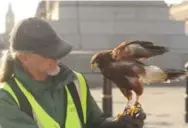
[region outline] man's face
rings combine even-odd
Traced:
[[[59,65],[58,67],[59,60],[49,59],[51,58],[46,58],[42,56],[35,54],[22,54],[21,52],[20,56],[22,63],[27,66],[27,67],[31,69],[39,72],[48,74],[49,75],[53,75],[51,76],[58,74],[60,70]]]

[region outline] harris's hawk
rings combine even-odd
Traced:
[[[148,84],[156,82],[167,82],[181,77],[187,75],[187,72],[183,70],[167,69],[162,69],[156,66],[152,65],[147,65],[140,61],[140,59],[147,58],[163,54],[169,51],[168,48],[161,46],[157,46],[152,43],[153,42],[143,41],[133,41],[129,42],[124,42],[119,45],[115,48],[111,50],[102,51],[97,53],[93,55],[90,61],[91,67],[93,68],[98,67],[105,78],[109,79],[110,80],[114,83],[115,83],[122,93],[128,100],[127,105],[129,105],[129,104],[132,99],[132,91],[136,93],[136,99],[135,106],[139,104],[139,98],[143,93],[143,84]]]

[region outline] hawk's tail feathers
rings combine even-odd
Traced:
[[[164,71],[167,75],[166,80],[165,78],[165,82],[167,82],[167,83],[171,81],[171,80],[175,80],[178,81],[185,78],[187,75],[188,77],[188,72],[183,70],[173,69],[165,69]]]
[[[173,80],[178,81],[186,77],[187,75],[188,77],[188,72],[184,71],[185,70],[171,69],[162,69],[156,66],[150,65],[152,66],[146,66],[145,68],[145,72],[144,76],[142,76],[144,75],[140,76],[140,79],[145,83],[157,83],[159,82],[164,83],[168,83]]]

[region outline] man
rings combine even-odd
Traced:
[[[138,115],[142,115],[135,118],[129,117],[126,116],[120,120],[116,121],[112,118],[105,118],[90,93],[85,79],[83,75],[70,69],[64,65],[60,63],[60,59],[70,53],[72,46],[60,39],[50,25],[46,22],[38,18],[29,18],[20,22],[13,30],[10,36],[9,43],[10,41],[10,48],[3,56],[2,60],[0,80],[1,84],[0,97],[0,126],[3,128],[72,128],[96,128],[94,127],[103,128],[142,128],[144,119],[140,117],[146,114],[141,109]]]

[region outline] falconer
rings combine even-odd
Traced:
[[[87,82],[83,74],[72,70],[59,61],[71,52],[72,46],[61,39],[47,22],[38,18],[32,17],[23,20],[16,25],[10,35],[9,40],[10,45],[8,51],[4,53],[1,59],[0,76],[1,87],[0,92],[0,126],[3,128],[143,128],[144,118],[130,117],[126,117],[117,121],[113,120],[117,117],[105,117],[103,113],[92,96],[88,87]],[[142,109],[139,115],[145,115]]]

